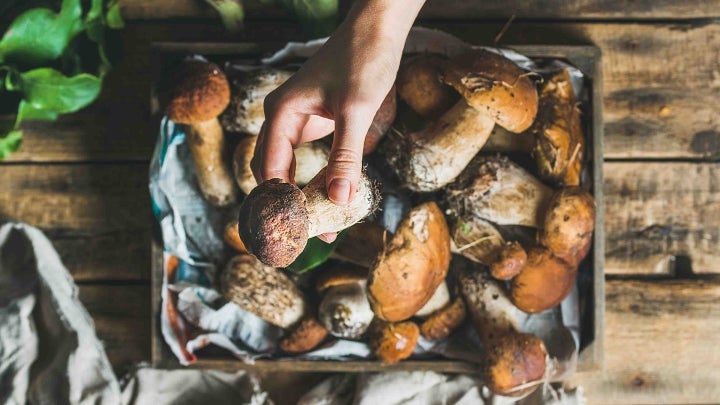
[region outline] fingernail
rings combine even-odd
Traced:
[[[343,205],[347,204],[349,200],[350,188],[350,184],[349,180],[342,178],[332,179],[328,192],[328,196],[332,202],[339,205]]]

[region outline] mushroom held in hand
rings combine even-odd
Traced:
[[[394,148],[390,148],[389,161],[405,186],[414,191],[429,192],[439,189],[455,179],[487,141],[496,123],[513,132],[523,132],[533,123],[537,110],[538,97],[534,83],[528,78],[526,73],[513,62],[498,54],[481,50],[472,50],[455,57],[448,63],[444,73],[444,81],[455,88],[464,97],[439,118],[421,131],[400,136]]]
[[[368,283],[368,293],[372,309],[379,318],[388,321],[401,321],[409,318],[428,302],[437,288],[444,280],[450,264],[450,240],[447,225],[443,214],[435,202],[427,202],[412,209],[400,223],[396,232],[370,272]]]
[[[591,246],[595,222],[595,203],[591,194],[579,187],[569,187],[560,190],[554,194],[550,201],[548,210],[545,216],[544,225],[538,233],[538,240],[556,255],[572,265],[577,266],[587,254]]]
[[[265,97],[292,76],[292,72],[278,69],[261,69],[247,74],[240,78],[232,81],[232,96],[228,107],[220,118],[223,128],[229,132],[244,132],[254,136],[258,135],[265,118],[263,106]]]
[[[374,353],[383,363],[390,364],[396,363],[411,356],[417,344],[419,336],[419,329],[417,325],[410,321],[395,323],[381,321],[377,321],[372,325],[370,333],[370,345]]]
[[[288,353],[303,353],[311,350],[318,346],[327,337],[328,332],[315,318],[307,317],[300,322],[291,332],[291,333],[280,341],[280,349]]]
[[[216,117],[228,106],[230,95],[229,85],[223,72],[216,65],[200,61],[189,61],[182,64],[171,76],[170,82],[174,86],[167,94],[168,102],[166,113],[169,119],[177,123],[188,125],[186,140],[194,166],[201,193],[208,202],[216,206],[225,206],[236,201],[237,193],[229,165],[224,161],[225,145],[224,133]]]
[[[294,150],[296,166],[295,165],[294,181],[300,187],[304,186],[322,169],[328,164],[329,154],[329,149],[323,144],[319,142],[308,142],[301,145]],[[236,147],[233,156],[233,169],[236,181],[241,191],[247,195],[258,185],[250,167],[256,144],[257,137],[252,136],[241,139]]]
[[[447,187],[445,197],[452,211],[461,217],[472,216],[482,218],[499,225],[522,225],[538,228],[542,226],[544,212],[552,195],[552,190],[519,166],[506,157],[500,156],[486,156],[478,155],[452,184]]]
[[[346,269],[333,269],[318,281],[318,291],[324,294],[318,309],[318,317],[322,325],[335,337],[350,339],[359,339],[366,331],[374,317],[367,298],[366,288],[367,270],[363,269]]]
[[[489,389],[496,394],[507,396],[522,396],[536,389],[545,375],[547,351],[542,340],[531,334],[519,332],[517,321],[518,309],[510,302],[497,281],[491,278],[485,268],[462,271],[459,278],[462,294],[465,300],[475,328],[482,341],[486,353],[481,372]]]
[[[513,303],[522,310],[529,313],[537,313],[555,307],[570,293],[575,282],[578,268],[569,264],[556,256],[549,250],[543,247],[533,247],[527,251],[527,262],[519,274],[512,279],[510,292]]]
[[[282,328],[289,328],[296,324],[307,313],[307,305],[303,295],[294,283],[284,274],[275,268],[264,265],[251,255],[244,254],[233,257],[227,265],[221,277],[221,288],[225,298],[266,321]]]
[[[364,173],[360,179],[356,193],[351,201],[345,206],[338,206],[328,198],[325,183],[326,169],[322,169],[301,191],[297,186],[278,179],[272,179],[264,182],[254,189],[245,199],[240,207],[238,223],[240,235],[250,253],[266,264],[275,267],[288,267],[304,249],[309,238],[320,234],[337,232],[350,226],[370,215],[377,206],[379,197],[375,186]]]

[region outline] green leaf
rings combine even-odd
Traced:
[[[22,141],[22,132],[16,129],[11,131],[0,139],[0,160],[4,159],[12,153],[18,150],[21,145]]]
[[[56,59],[62,54],[73,37],[82,31],[83,27],[81,20],[82,8],[79,0],[63,0],[60,13],[56,13],[46,8],[34,8],[23,13],[13,21],[0,42],[0,62],[7,61],[34,66],[40,65]]]
[[[23,98],[36,109],[43,110],[48,110],[58,114],[73,112],[86,106],[96,99],[99,94],[101,86],[101,78],[88,74],[82,74],[71,77],[67,77],[56,70],[49,68],[41,68],[21,73]]]
[[[36,120],[53,121],[57,119],[58,115],[55,111],[44,109],[37,108],[32,105],[24,100],[21,100],[19,105],[15,127],[17,128],[22,121],[30,119],[31,120]]]
[[[304,273],[322,264],[329,259],[335,249],[346,233],[342,230],[338,235],[336,240],[329,244],[321,240],[316,237],[309,239],[305,248],[292,264],[287,267],[288,270],[300,274]]]
[[[118,1],[111,1],[109,4],[107,13],[106,14],[106,20],[107,26],[113,29],[119,29],[124,27],[124,21],[122,18],[119,3]]]
[[[238,0],[204,0],[217,10],[220,15],[223,25],[228,31],[235,32],[239,30],[242,27],[244,19],[244,11],[242,6]]]
[[[338,0],[281,0],[285,7],[296,15],[304,31],[313,36],[326,36],[332,33],[337,26]]]

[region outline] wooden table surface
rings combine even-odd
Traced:
[[[605,370],[578,374],[569,384],[582,384],[591,403],[711,403],[720,401],[720,267],[720,26],[720,0],[522,0],[428,1],[419,23],[489,44],[512,14],[517,17],[499,44],[597,44],[603,52],[605,126],[606,294]],[[28,222],[47,232],[80,287],[80,297],[94,318],[98,334],[105,343],[111,361],[119,373],[150,356],[150,242],[153,222],[147,189],[149,160],[157,131],[157,121],[150,116],[150,43],[154,41],[285,41],[303,38],[296,25],[280,12],[250,10],[245,30],[232,36],[223,31],[212,12],[198,0],[120,0],[127,25],[120,35],[119,59],[107,80],[100,100],[86,110],[51,123],[27,123],[23,148],[1,164],[0,217]],[[281,375],[269,380],[270,390],[285,384],[283,403],[309,386],[289,383],[309,378],[315,382],[320,376]]]

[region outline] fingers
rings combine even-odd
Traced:
[[[292,182],[294,169],[294,147],[308,120],[308,116],[290,111],[278,111],[268,114],[260,132],[254,155],[251,163],[251,167],[258,183],[274,178],[279,178],[288,182]]]
[[[332,202],[338,205],[345,205],[353,198],[361,174],[364,139],[373,119],[374,112],[365,105],[356,103],[349,108],[345,109],[336,118],[335,135],[330,155],[326,177],[326,185],[328,192],[328,196]]]
[[[337,238],[337,233],[325,233],[317,236],[318,238],[319,239],[327,243],[331,243],[334,242]]]

